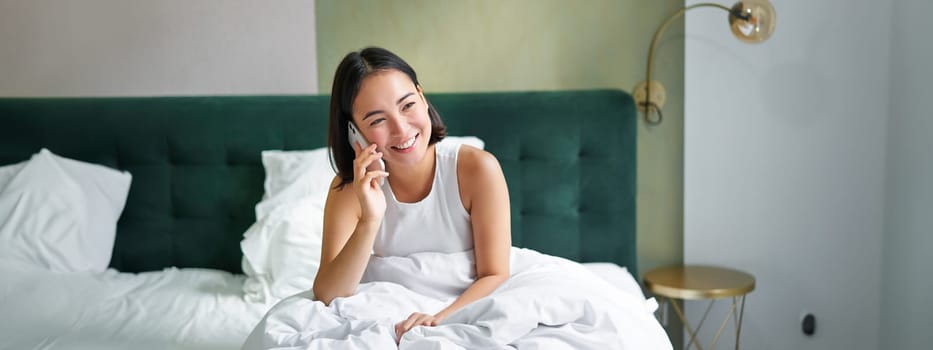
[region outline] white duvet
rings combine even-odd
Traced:
[[[242,294],[243,276],[215,270],[170,268],[162,271],[133,274],[110,270],[100,273],[58,273],[23,265],[0,261],[0,349],[237,349],[271,305],[244,302]]]
[[[474,276],[472,252],[451,254],[421,253],[403,258],[372,258],[355,296],[335,299],[329,307],[314,299],[309,291],[281,300],[260,322],[247,339],[244,349],[390,349],[534,349],[672,349],[671,343],[652,313],[658,307],[653,299],[647,299],[638,291],[624,291],[598,277],[582,265],[529,250],[513,248],[511,259],[512,277],[492,294],[462,308],[434,327],[415,327],[396,340],[393,325],[414,312],[435,313],[451,303],[471,282]]]

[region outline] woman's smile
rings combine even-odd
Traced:
[[[413,147],[420,134],[419,133],[398,145],[393,146],[389,147],[394,151],[400,153],[407,153],[413,150]]]

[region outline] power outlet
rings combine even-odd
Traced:
[[[632,96],[638,108],[642,113],[646,113],[649,109],[653,112],[654,108],[662,109],[666,100],[666,90],[660,82],[655,80],[650,80],[650,92],[651,96],[650,100],[653,106],[646,106],[645,102],[649,100],[647,97],[648,91],[648,85],[645,80],[637,84],[633,89]]]

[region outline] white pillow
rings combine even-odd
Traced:
[[[479,149],[484,149],[484,141],[477,137],[471,136],[447,136],[440,142],[447,143],[453,143],[464,144],[472,146]]]
[[[281,205],[312,197],[323,201],[326,197],[330,183],[336,174],[331,166],[327,148],[319,148],[311,151],[283,151],[271,150],[262,152],[262,160],[266,175],[263,199],[256,208],[257,218],[265,216],[277,207]]]
[[[323,225],[323,212],[329,185],[336,174],[330,166],[326,147],[309,151],[262,151],[262,160],[266,173],[263,199],[256,207],[257,221],[247,230],[241,243],[243,255],[242,268],[247,277],[244,283],[244,298],[252,302],[271,302],[311,288],[319,266]]]
[[[262,160],[266,173],[263,199],[255,207],[257,220],[246,232],[240,245],[243,253],[242,268],[247,277],[244,286],[244,298],[251,302],[272,302],[312,288],[314,279],[319,268],[323,231],[324,207],[330,184],[336,175],[330,163],[327,147],[308,151],[262,151]],[[482,149],[485,143],[477,137],[447,137],[441,142],[467,144]]]
[[[17,261],[46,268],[53,271],[64,272],[92,271],[97,272],[106,270],[110,262],[116,231],[116,224],[125,204],[132,175],[102,166],[73,160],[58,156],[43,148],[23,165],[0,192],[0,259]]]

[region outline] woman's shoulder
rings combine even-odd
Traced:
[[[468,213],[472,213],[472,209],[474,200],[481,197],[492,189],[502,189],[507,192],[504,175],[499,163],[495,156],[489,152],[472,146],[462,145],[459,151],[457,171],[462,204]]]
[[[346,211],[352,208],[354,212],[359,212],[360,208],[352,187],[352,182],[341,186],[341,179],[339,176],[335,176],[330,185],[325,206],[325,213],[332,210],[337,211]]]
[[[469,145],[463,144],[460,148],[458,155],[458,173],[466,175],[466,178],[494,176],[501,174],[501,168],[497,159],[492,153]]]

